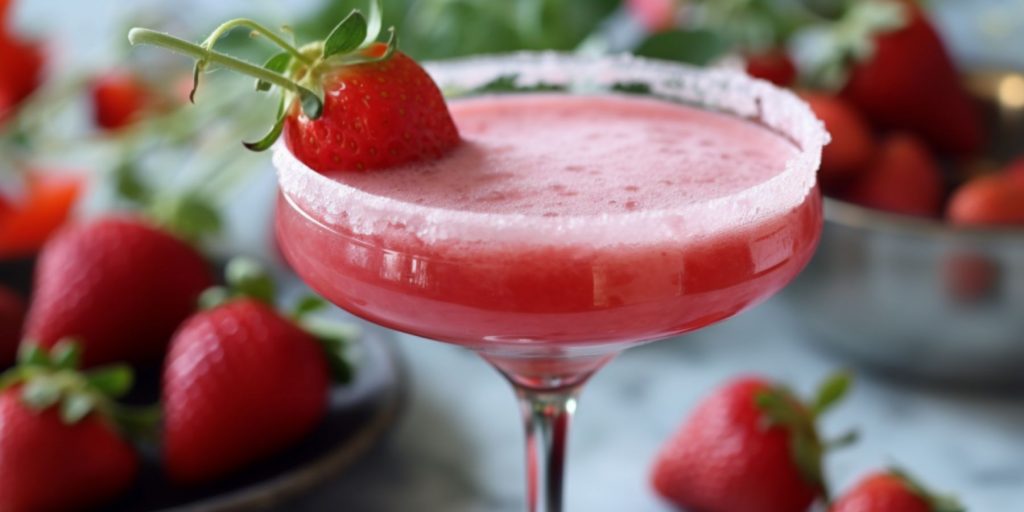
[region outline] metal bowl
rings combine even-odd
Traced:
[[[791,305],[796,321],[806,329],[811,340],[863,363],[904,376],[991,385],[1024,385],[1024,230],[954,228],[940,222],[893,215],[830,199],[825,202],[826,225],[818,252],[801,276],[781,296]]]
[[[1024,228],[989,229],[956,227],[937,220],[912,218],[868,209],[834,199],[825,199],[825,230],[817,254],[802,275],[781,296],[790,303],[795,318],[814,342],[870,366],[903,376],[972,384],[1024,386]],[[984,158],[961,165],[964,176],[993,167],[1024,152],[1024,75],[1016,72],[992,71],[969,74],[964,82],[984,108],[989,124],[991,142]]]

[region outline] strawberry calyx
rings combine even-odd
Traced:
[[[134,380],[133,370],[127,365],[114,365],[97,368],[86,372],[79,371],[82,350],[80,343],[72,339],[66,339],[57,343],[49,352],[34,343],[24,343],[19,353],[19,364],[0,376],[0,391],[18,387],[22,404],[35,411],[42,411],[57,406],[62,422],[68,425],[76,424],[93,414],[98,415],[118,430],[132,437],[143,435],[153,431],[160,414],[156,408],[128,408],[115,401],[131,391]]]
[[[395,27],[389,27],[387,42],[377,42],[382,29],[382,14],[379,0],[371,0],[368,15],[356,9],[338,23],[324,40],[311,42],[300,47],[253,20],[242,18],[231,20],[220,25],[200,44],[195,44],[168,34],[144,28],[132,28],[127,37],[133,46],[143,44],[158,46],[196,59],[190,100],[194,101],[194,96],[202,74],[214,65],[232,70],[255,78],[257,92],[267,92],[276,87],[281,93],[275,123],[264,137],[254,142],[243,142],[246,148],[255,151],[267,150],[280,136],[291,104],[298,103],[303,114],[310,119],[319,119],[323,112],[323,77],[344,67],[387,60],[392,56],[397,47]],[[240,27],[249,29],[254,36],[262,36],[281,48],[281,52],[275,54],[260,66],[215,50],[214,46],[220,38],[232,30]]]
[[[849,390],[852,380],[848,373],[840,372],[828,377],[820,386],[813,400],[809,405],[804,403],[790,390],[785,386],[775,385],[758,393],[755,397],[756,406],[764,413],[765,428],[782,427],[788,432],[791,457],[806,482],[818,489],[821,496],[828,500],[830,495],[824,474],[823,463],[824,454],[829,450],[847,446],[856,440],[857,436],[856,432],[852,431],[832,440],[822,440],[816,425],[817,419],[841,402]]]
[[[936,494],[905,471],[899,468],[889,468],[888,474],[897,479],[912,493],[925,501],[929,506],[930,512],[966,512],[966,508],[953,496]]]
[[[293,322],[316,339],[322,347],[333,377],[336,382],[347,383],[351,381],[354,373],[354,365],[352,361],[352,347],[360,332],[355,325],[327,319],[314,314],[325,309],[328,303],[319,296],[308,294],[298,300],[286,315]],[[278,304],[276,284],[265,268],[258,262],[250,258],[236,257],[228,262],[225,268],[225,276],[226,286],[215,286],[205,291],[199,298],[200,306],[204,309],[213,309],[234,300],[249,299],[261,302],[276,310],[282,311]]]

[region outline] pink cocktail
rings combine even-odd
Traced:
[[[515,75],[521,82],[565,86],[566,92],[518,93],[451,100],[450,109],[466,143],[440,161],[395,170],[322,176],[300,164],[282,145],[274,153],[282,190],[278,207],[277,234],[290,264],[313,288],[341,307],[377,323],[427,338],[468,346],[496,366],[516,386],[527,421],[530,495],[530,510],[560,510],[566,429],[578,388],[597,369],[626,347],[691,331],[729,317],[777,292],[803,268],[814,250],[821,228],[821,206],[814,176],[827,135],[805,105],[790,94],[736,74],[624,58],[604,59],[542,55],[520,56],[434,65],[430,70],[443,88],[468,90],[501,76]],[[616,94],[608,91],[619,83],[644,84],[654,96]]]

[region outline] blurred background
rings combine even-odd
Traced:
[[[692,64],[734,67],[801,92],[830,127],[837,147],[823,170],[827,224],[820,252],[806,274],[783,295],[747,315],[683,339],[632,350],[598,376],[585,392],[571,458],[570,510],[670,510],[646,486],[647,467],[656,450],[701,395],[736,373],[755,371],[785,379],[803,390],[834,368],[853,366],[861,377],[850,403],[826,425],[860,425],[866,433],[860,445],[836,455],[828,464],[842,486],[872,468],[897,462],[958,495],[975,511],[1016,511],[1024,501],[1024,265],[1024,159],[1024,23],[1024,0],[935,0],[921,3],[924,14],[907,15],[887,0],[384,0],[385,24],[399,27],[401,50],[420,60],[519,50],[554,50],[596,53],[630,52]],[[278,262],[270,228],[275,179],[267,155],[247,152],[237,142],[257,138],[273,118],[274,102],[252,93],[249,79],[212,72],[190,106],[191,61],[164,52],[127,46],[127,28],[144,25],[200,41],[223,20],[242,16],[293,29],[299,41],[323,38],[358,0],[144,1],[0,0],[0,272],[6,284],[28,295],[35,254],[62,224],[112,211],[131,211],[177,222],[176,229],[217,260],[243,253]],[[278,510],[435,510],[517,510],[521,505],[520,433],[510,393],[485,364],[459,349],[397,336],[409,370],[407,407],[390,436],[358,464],[285,501],[270,500]],[[262,63],[274,50],[237,30],[217,48]]]

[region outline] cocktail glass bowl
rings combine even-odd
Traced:
[[[352,313],[397,330],[470,348],[494,365],[516,387],[527,430],[529,510],[561,510],[567,429],[578,391],[589,376],[627,347],[691,331],[732,316],[774,294],[798,274],[814,251],[821,228],[821,203],[814,176],[827,135],[806,105],[789,93],[732,71],[700,69],[630,57],[586,57],[540,52],[432,63],[426,67],[449,97],[472,95],[499,82],[509,94],[529,94],[526,89],[558,90],[557,94],[604,94],[627,91],[730,114],[764,126],[789,139],[798,150],[778,175],[736,194],[683,204],[674,209],[573,217],[549,217],[447,210],[373,195],[314,172],[296,160],[282,144],[276,148],[274,158],[281,186],[276,227],[281,250],[301,277],[326,298]]]

